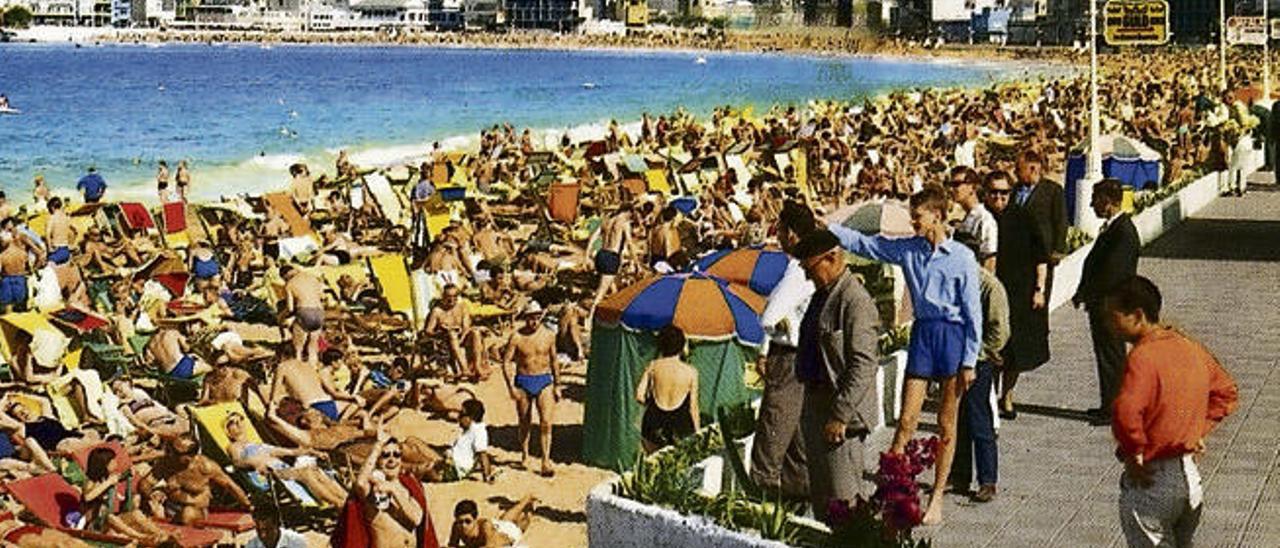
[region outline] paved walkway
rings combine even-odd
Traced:
[[[1163,291],[1165,318],[1205,343],[1234,377],[1239,387],[1239,409],[1207,440],[1208,452],[1202,464],[1207,502],[1197,537],[1198,546],[1280,547],[1280,315],[1280,188],[1267,181],[1243,198],[1220,198],[1196,216],[1143,250],[1138,272],[1153,279]],[[1123,546],[1116,506],[1121,465],[1115,460],[1109,428],[1089,427],[1081,411],[1097,405],[1096,373],[1085,314],[1066,306],[1052,313],[1051,362],[1020,380],[1017,395],[1022,404],[1018,420],[1005,422],[1000,433],[1000,495],[994,502],[980,506],[955,495],[948,500],[946,524],[918,530],[941,548],[977,546],[1044,547]]]

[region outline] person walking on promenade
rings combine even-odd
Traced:
[[[1000,219],[996,274],[1005,287],[1009,299],[1011,337],[1004,350],[1000,418],[1014,420],[1017,415],[1014,405],[1014,391],[1020,374],[1038,368],[1049,360],[1049,303],[1052,290],[1053,267],[1065,248],[1066,222],[1065,199],[1062,187],[1041,177],[1042,157],[1038,152],[1028,150],[1019,155],[1017,163],[1017,185],[1011,200]]]
[[[876,420],[875,373],[878,363],[878,310],[868,292],[847,268],[839,240],[829,231],[817,230],[800,241],[792,250],[816,290],[801,321],[795,375],[804,386],[800,426],[806,450],[810,499],[815,516],[824,519],[831,498],[852,501],[862,492],[863,450],[865,440]]]
[[[998,224],[994,216],[989,212],[980,199],[979,191],[982,185],[982,179],[972,168],[961,166],[952,170],[949,185],[950,197],[964,210],[965,215],[956,228],[957,234],[970,234],[976,246],[971,248],[980,265],[994,274],[998,247]]]
[[[975,380],[962,397],[957,432],[957,448],[949,480],[955,492],[968,493],[975,466],[980,489],[973,496],[973,501],[986,503],[993,500],[997,492],[998,470],[998,450],[993,403],[994,369],[1001,361],[1001,352],[1009,337],[1007,297],[1003,287],[993,273],[985,269],[979,269],[983,325],[981,354],[976,369]],[[959,233],[956,238],[977,254],[980,248],[979,240],[968,233]]]
[[[803,438],[799,433],[804,387],[796,378],[795,363],[799,339],[799,327],[815,290],[813,283],[807,279],[798,261],[792,257],[780,282],[769,296],[761,321],[770,336],[760,372],[765,384],[751,455],[751,478],[769,492],[780,489],[786,495],[802,495],[808,493],[808,479]],[[815,222],[810,210],[798,202],[788,201],[783,205],[778,224],[778,239],[784,252],[793,252],[799,241],[815,230]]]
[[[901,454],[914,435],[929,381],[938,381],[942,386],[942,403],[937,416],[942,446],[935,469],[935,479],[930,502],[923,519],[924,524],[941,523],[945,490],[956,445],[956,425],[960,399],[974,378],[981,347],[982,319],[979,268],[972,251],[948,237],[945,221],[948,204],[945,192],[937,187],[928,187],[913,195],[909,202],[915,237],[894,239],[878,236],[872,237],[837,224],[829,225],[828,230],[838,236],[843,247],[855,254],[902,267],[915,312],[909,347],[901,414],[890,451]]]
[[[1104,300],[1115,335],[1134,344],[1129,353],[1120,390],[1114,402],[1112,432],[1118,443],[1117,455],[1124,463],[1118,503],[1121,526],[1129,547],[1191,546],[1203,509],[1203,496],[1198,465],[1208,434],[1237,407],[1237,388],[1232,378],[1203,346],[1175,330],[1160,324],[1161,293],[1151,281],[1138,275],[1112,289]]]
[[[1111,407],[1118,391],[1124,371],[1125,343],[1114,335],[1109,328],[1107,315],[1101,302],[1107,293],[1136,274],[1140,244],[1139,236],[1128,214],[1120,211],[1123,189],[1119,180],[1106,179],[1094,185],[1091,206],[1096,214],[1103,222],[1092,248],[1086,257],[1080,282],[1072,299],[1073,306],[1084,306],[1088,316],[1099,380],[1100,404],[1098,408],[1088,410],[1092,423],[1099,426],[1109,424],[1111,419]]]

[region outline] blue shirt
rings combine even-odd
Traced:
[[[821,360],[819,338],[818,322],[830,292],[829,290],[821,290],[814,293],[810,299],[799,328],[798,349],[796,360],[796,378],[803,383],[823,383],[828,382],[824,366]]]
[[[95,202],[101,199],[107,187],[105,180],[98,173],[89,173],[78,181],[76,188],[84,192],[84,198],[86,202]]]
[[[831,224],[827,228],[840,239],[842,247],[855,254],[875,260],[895,264],[902,267],[910,294],[916,321],[941,320],[960,324],[964,326],[965,341],[962,367],[975,367],[980,352],[983,321],[982,317],[979,268],[972,252],[965,246],[950,239],[945,240],[936,248],[923,237],[891,239],[880,236],[869,236],[837,224]]]

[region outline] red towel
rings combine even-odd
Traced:
[[[336,548],[363,548],[371,545],[371,533],[363,518],[363,505],[365,501],[358,499],[353,495],[345,503],[338,516],[338,523],[331,538],[331,547]],[[439,544],[426,501],[421,482],[410,474],[402,473],[399,479],[422,509],[424,516],[416,531],[418,539],[417,548],[439,548]]]
[[[186,230],[187,226],[186,213],[186,202],[172,202],[164,204],[163,209],[165,231],[168,235]]]
[[[120,203],[119,206],[122,212],[126,225],[130,228],[135,230],[140,229],[151,229],[155,227],[152,217],[145,207],[139,203]]]
[[[75,307],[68,307],[52,313],[53,316],[59,320],[73,326],[82,333],[91,331],[108,325],[108,321],[102,317]]]

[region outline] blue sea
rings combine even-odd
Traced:
[[[383,164],[424,153],[431,142],[440,141],[447,146],[468,146],[481,129],[500,122],[539,129],[538,138],[554,141],[570,127],[579,134],[615,119],[622,123],[638,120],[643,112],[662,113],[681,107],[703,114],[722,104],[767,106],[828,98],[848,99],[905,87],[978,84],[1021,76],[1026,67],[995,63],[982,64],[862,58],[829,58],[765,54],[453,49],[414,47],[366,47],[222,45],[112,45],[96,46],[1,44],[0,49],[0,89],[23,114],[0,116],[0,186],[13,198],[26,202],[33,176],[41,172],[53,187],[69,189],[89,165],[96,166],[112,186],[109,196],[153,199],[156,161],[187,159],[192,167],[195,196],[208,199],[236,192],[259,192],[284,185],[290,162],[309,161],[314,171],[331,170],[337,150],[348,148],[358,164]]]

